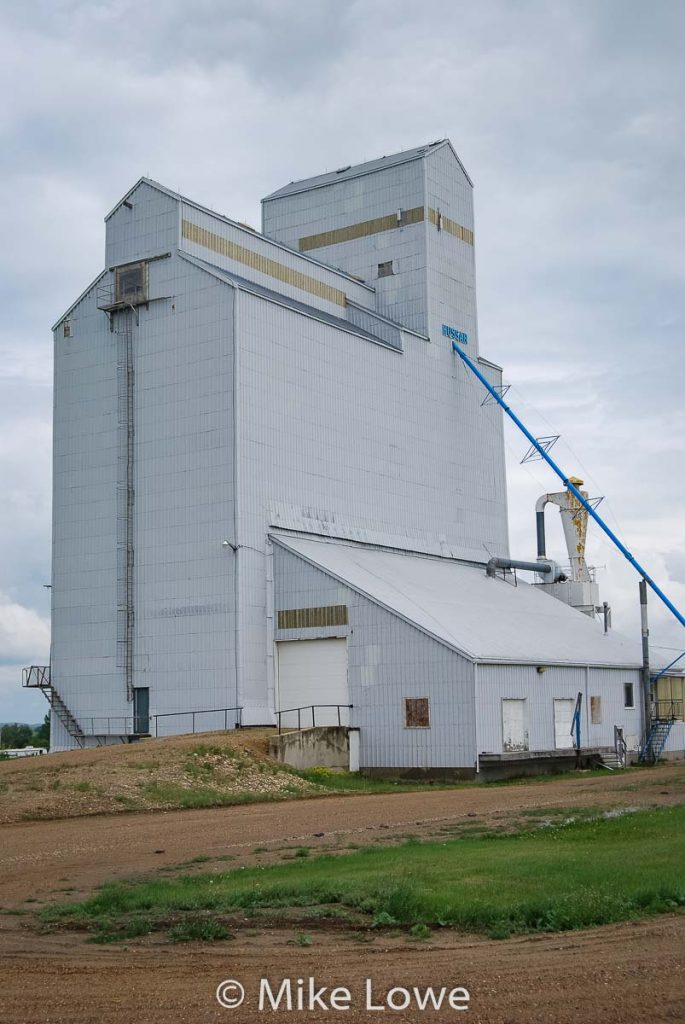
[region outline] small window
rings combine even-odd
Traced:
[[[378,264],[378,277],[381,278],[394,275],[393,260],[384,262]]]
[[[65,319],[63,322],[63,337],[67,338],[71,336],[71,324],[69,319]]]
[[[134,305],[143,303],[147,301],[146,286],[146,263],[140,263],[117,268],[115,272],[116,288],[116,302],[121,303],[128,303]]]
[[[624,683],[624,707],[628,709],[632,709],[635,707],[634,698],[634,683]]]
[[[409,698],[405,699],[405,728],[430,728],[429,699],[425,697],[423,698]]]
[[[602,719],[601,696],[590,696],[591,724],[596,725],[602,724]]]

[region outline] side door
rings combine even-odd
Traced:
[[[502,733],[503,739],[502,746],[503,752],[520,752],[529,750],[529,738],[527,708],[527,701],[523,699],[502,699]]]

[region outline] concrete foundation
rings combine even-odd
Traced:
[[[299,770],[321,767],[354,771],[359,771],[359,731],[342,725],[310,728],[281,734],[270,738],[269,743],[269,755],[275,759]]]

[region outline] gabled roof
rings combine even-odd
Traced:
[[[105,217],[105,223],[133,193],[141,184],[145,184],[167,195],[175,200],[200,212],[208,215],[239,230],[249,236],[255,237],[281,250],[295,255],[299,258],[349,280],[372,293],[376,291],[372,285],[355,275],[342,269],[318,260],[310,255],[263,234],[259,231],[244,223],[236,221],[188,198],[147,177],[141,177],[117,203]]]
[[[485,567],[437,557],[424,556],[323,539],[308,539],[275,533],[274,541],[470,660],[485,663],[585,666],[640,668],[641,646],[613,631],[605,634],[601,624],[520,579],[517,586],[500,578],[487,577]]]
[[[128,201],[128,200],[133,193],[141,184],[145,184],[161,192],[178,201],[189,202],[189,200],[185,199],[182,195],[154,180],[143,176],[131,187],[125,195],[121,197],[115,205],[106,215],[104,221],[108,221],[121,205]]]
[[[397,166],[417,160],[423,159],[426,154],[436,151],[445,147],[449,147],[470,183],[472,183],[449,139],[442,139],[432,143],[358,164],[342,167],[337,170],[305,179],[294,181],[265,197],[261,202],[267,202],[271,200],[325,186],[338,181],[360,177],[390,167]]]
[[[201,259],[179,249],[180,258],[189,262],[220,280],[241,290],[268,300],[354,335],[396,352],[401,350],[348,320],[331,314],[321,309],[302,302],[282,293],[272,290]],[[383,318],[388,323],[403,331],[402,326]],[[372,317],[376,315],[372,311],[368,311]]]

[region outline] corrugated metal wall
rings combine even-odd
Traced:
[[[133,320],[134,402],[133,613],[133,684],[150,688],[150,714],[197,708],[221,708],[235,705],[233,551],[222,547],[223,538],[233,539],[232,289],[174,256],[149,264],[151,305],[139,308],[139,326]],[[120,475],[117,364],[119,314],[114,314],[112,333],[105,313],[97,308],[94,288],[71,313],[69,339],[58,328],[55,339],[54,514],[52,679],[70,709],[87,730],[93,717],[106,732],[105,718],[132,719],[132,704],[127,701],[123,661],[117,662],[117,487]],[[177,721],[175,731],[184,731],[188,723]]]
[[[150,713],[231,707],[236,703],[234,653],[234,553],[221,542],[233,539],[234,494],[233,481],[233,290],[177,257],[150,265],[150,272],[158,275],[157,294],[172,296],[143,311],[136,336],[135,419],[135,686],[150,686]],[[179,723],[178,731],[186,731],[187,723]]]
[[[175,251],[178,244],[179,231],[177,199],[142,181],[134,190],[128,200],[130,206],[120,205],[107,220],[105,266],[109,268],[120,264]]]
[[[502,699],[526,699],[530,751],[555,750],[554,698],[576,699],[578,692],[583,694],[581,741],[582,747],[613,746],[613,729],[615,725],[623,728],[628,745],[634,748],[641,733],[640,674],[638,670],[607,669],[560,666],[546,666],[540,674],[534,666],[506,665],[478,665],[476,695],[478,710],[478,753],[502,753]],[[601,723],[593,724],[591,720],[590,699],[593,695],[601,698]],[[636,707],[628,710],[624,705],[624,682],[633,682]]]
[[[351,722],[360,727],[361,767],[475,767],[475,733],[472,665],[452,651],[351,589],[340,584],[324,573],[274,543],[275,610],[303,607],[346,604],[348,608],[349,625],[295,630],[276,630],[275,637],[283,640],[347,636],[350,698],[354,706]],[[405,727],[404,699],[429,697],[431,725],[429,729]]]

